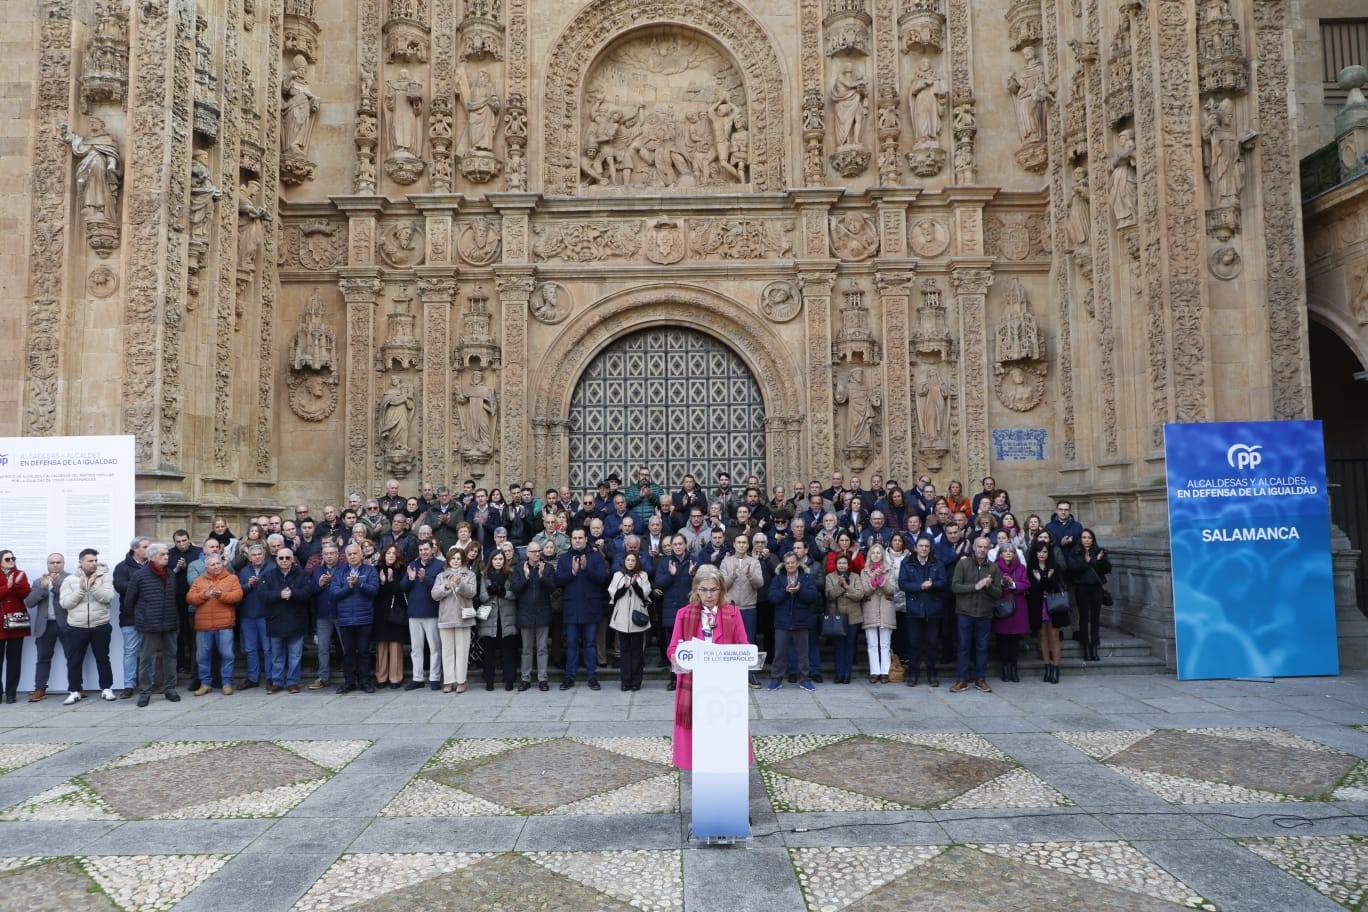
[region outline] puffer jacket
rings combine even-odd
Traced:
[[[917,619],[939,618],[943,615],[945,600],[948,590],[948,578],[943,564],[932,554],[924,565],[913,553],[902,560],[899,570],[898,584],[905,596],[905,609],[908,618]],[[929,580],[932,584],[929,589],[923,589],[922,584]]]
[[[374,616],[373,601],[380,588],[378,574],[374,566],[364,563],[353,569],[349,564],[340,564],[334,569],[329,589],[335,600],[338,626],[371,626]],[[357,583],[352,587],[348,581],[354,569],[357,573]]]
[[[511,584],[517,603],[517,625],[519,629],[550,626],[552,617],[556,566],[551,562],[543,561],[534,569],[530,563],[523,563],[514,568]]]
[[[456,570],[448,569],[439,574],[431,590],[432,597],[439,602],[438,624],[439,628],[452,628],[473,627],[476,623],[475,617],[463,617],[465,607],[474,607],[473,600],[478,591],[478,584],[475,572],[467,567]]]
[[[265,588],[262,596],[266,612],[267,632],[269,637],[286,639],[304,636],[308,629],[308,610],[314,591],[310,575],[302,566],[293,565],[288,573],[281,573],[280,568],[273,568],[266,574],[262,584]],[[284,589],[290,589],[290,599],[283,598]]]
[[[733,553],[723,558],[720,567],[729,600],[740,609],[755,609],[760,591],[764,585],[764,573],[759,560],[749,554],[743,559]]]
[[[486,619],[478,622],[477,635],[481,637],[492,637],[509,636],[517,633],[517,604],[511,586],[511,575],[503,571],[496,572],[492,571],[485,576],[482,588],[483,604],[491,604],[491,611]]]
[[[774,624],[776,629],[790,630],[795,629],[807,629],[811,625],[815,611],[820,604],[822,596],[815,578],[805,571],[798,574],[798,591],[791,593],[787,590],[788,580],[787,574],[781,568],[769,583],[768,594],[769,602],[774,608]]]
[[[692,577],[700,563],[699,559],[689,552],[682,559],[671,554],[657,559],[655,566],[654,579],[655,587],[663,592],[662,611],[662,625],[667,628],[673,628],[678,611],[687,603],[692,584]],[[669,573],[672,562],[677,570],[674,574]]]
[[[90,586],[82,590],[81,581],[84,576],[80,571],[67,577],[62,584],[60,599],[62,606],[67,612],[68,627],[90,629],[110,623],[112,615],[112,605],[115,594],[111,572],[105,564],[99,563]]]
[[[608,587],[609,600],[612,606],[610,624],[611,629],[624,633],[639,633],[650,629],[650,624],[640,625],[633,623],[632,615],[635,610],[649,615],[649,604],[651,584],[644,572],[629,577],[619,570],[614,576]]]
[[[176,576],[167,568],[165,579],[159,576],[149,563],[133,575],[126,591],[128,607],[133,614],[135,630],[145,633],[162,633],[178,630],[178,616],[176,600]]]
[[[899,590],[897,574],[887,560],[881,568],[874,568],[867,564],[860,574],[862,595],[862,624],[867,629],[873,628],[894,629],[897,624],[894,596]]]
[[[215,577],[204,574],[197,577],[190,587],[187,597],[188,604],[194,606],[193,619],[195,631],[214,631],[234,628],[236,621],[236,605],[243,599],[243,591],[239,580],[235,575],[225,570]],[[209,593],[212,588],[220,591],[218,597],[211,597]]]
[[[860,625],[862,618],[861,600],[865,594],[859,573],[848,573],[849,587],[843,586],[840,572],[831,572],[825,576],[825,592],[827,603],[827,613],[836,613],[844,616],[849,625]]]

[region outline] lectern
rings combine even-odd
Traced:
[[[722,645],[695,639],[678,644],[674,659],[679,671],[692,672],[692,777],[691,838],[698,841],[727,842],[749,839],[749,700],[748,671],[760,661],[755,645]]]

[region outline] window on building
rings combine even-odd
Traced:
[[[1325,99],[1328,104],[1343,104],[1348,93],[1338,87],[1336,80],[1340,71],[1345,67],[1356,64],[1368,66],[1368,18],[1349,19],[1324,19],[1320,23],[1323,64],[1323,80]]]

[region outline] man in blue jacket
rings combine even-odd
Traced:
[[[590,689],[597,691],[600,687],[597,677],[597,634],[599,620],[603,617],[607,602],[608,564],[600,553],[587,547],[587,535],[583,529],[576,529],[571,535],[571,549],[559,557],[555,583],[561,590],[566,654],[565,678],[559,688],[565,691],[574,687],[576,675],[582,655]]]
[[[354,542],[347,546],[345,553],[346,564],[333,574],[329,588],[336,600],[338,632],[342,643],[344,663],[344,681],[337,689],[337,694],[346,694],[358,688],[367,693],[375,693],[375,688],[367,669],[373,619],[373,601],[379,589],[379,578],[375,568],[364,562],[362,548]]]
[[[435,541],[423,541],[418,546],[418,560],[407,567],[400,585],[407,598],[413,679],[404,689],[409,690],[421,689],[423,685],[424,642],[427,646],[429,689],[441,691],[440,637],[437,620],[439,611],[438,603],[431,597],[431,588],[443,569],[443,562],[435,555]]]
[[[1050,532],[1055,544],[1066,550],[1077,541],[1083,530],[1083,526],[1077,519],[1072,517],[1071,504],[1068,500],[1061,500],[1057,502],[1055,514],[1044,528]]]
[[[809,675],[808,633],[820,596],[814,578],[800,569],[798,555],[791,551],[784,555],[782,572],[776,573],[769,586],[767,595],[774,612],[775,640],[770,684],[767,689],[773,691],[781,688],[789,660],[790,644],[796,656],[800,686],[809,692],[816,689]]]
[[[249,562],[238,574],[244,596],[238,607],[238,618],[242,631],[242,647],[246,660],[246,679],[238,689],[247,689],[258,686],[263,675],[269,676],[272,663],[263,596],[263,585],[265,573],[269,568],[265,566],[266,546],[255,542],[247,546]]]
[[[318,673],[315,680],[309,685],[309,689],[317,690],[327,686],[331,676],[330,660],[337,616],[336,599],[329,586],[338,567],[340,552],[337,545],[329,540],[324,543],[321,550],[322,562],[312,573],[311,578],[315,591],[315,631],[318,654]]]
[[[307,571],[296,563],[295,554],[290,548],[280,548],[276,555],[276,567],[267,570],[261,585],[272,661],[266,689],[267,695],[286,688],[290,694],[300,693],[301,665],[304,637],[308,630],[309,606],[314,591],[313,584]]]

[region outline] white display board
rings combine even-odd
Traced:
[[[758,657],[757,647],[745,644],[719,644],[695,639],[679,644],[674,657],[680,667],[692,673],[692,780],[691,839],[708,841],[749,839],[749,814],[749,691],[747,673]]]
[[[26,571],[31,582],[46,572],[47,555],[54,552],[65,555],[67,572],[77,572],[79,551],[93,546],[110,570],[124,558],[134,531],[135,465],[133,436],[94,436],[0,438],[0,546],[15,553],[19,569]],[[122,637],[117,621],[116,598],[110,651],[116,689],[122,684]],[[65,653],[60,643],[56,648],[47,689],[64,692],[67,682]],[[31,691],[36,654],[32,638],[26,638],[19,690]],[[88,691],[94,688],[97,679],[93,658],[87,654],[83,682]]]

